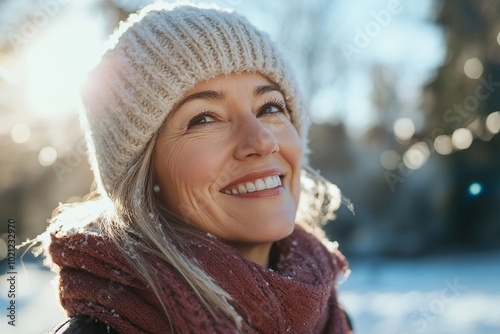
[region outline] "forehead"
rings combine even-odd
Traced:
[[[197,92],[210,90],[217,91],[239,91],[237,90],[245,91],[249,90],[253,91],[257,87],[262,86],[273,87],[276,91],[280,92],[279,87],[273,82],[261,74],[245,72],[243,73],[234,73],[227,75],[220,75],[205,81],[199,83],[184,95],[184,97]]]

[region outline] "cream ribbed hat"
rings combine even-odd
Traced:
[[[235,13],[217,8],[202,8],[191,5],[154,4],[133,15],[117,29],[110,39],[111,47],[106,51],[97,67],[91,71],[82,90],[82,99],[85,111],[83,120],[89,151],[89,157],[99,190],[111,195],[116,184],[139,158],[150,140],[157,132],[171,109],[196,84],[222,74],[238,73],[247,71],[261,73],[280,87],[286,99],[293,123],[307,148],[307,137],[308,123],[299,91],[291,70],[267,34],[258,30],[243,17]]]

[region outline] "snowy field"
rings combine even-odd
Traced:
[[[374,260],[365,260],[351,259],[351,276],[340,288],[340,301],[353,318],[355,334],[414,334],[421,333],[444,334],[500,334],[500,252],[483,254],[452,256],[400,261]]]
[[[340,287],[340,299],[352,318],[357,334],[414,334],[419,333],[448,334],[500,334],[500,253],[493,253],[401,261],[387,260],[369,260],[351,259],[352,276]],[[29,334],[46,332],[66,317],[58,304],[56,288],[53,283],[54,274],[34,263],[27,263],[25,272],[20,269],[17,276],[16,327],[8,326],[7,309],[8,305],[7,292],[7,275],[2,275],[0,289],[0,306],[2,310],[0,333],[5,334],[16,333]]]

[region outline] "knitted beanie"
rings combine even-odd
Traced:
[[[291,70],[267,34],[257,29],[243,17],[233,12],[213,7],[201,7],[193,5],[172,5],[157,3],[144,8],[119,26],[110,39],[111,46],[104,54],[100,62],[89,74],[86,82],[82,89],[82,100],[84,108],[83,125],[85,129],[90,161],[99,190],[111,195],[116,184],[142,155],[148,143],[157,132],[173,106],[191,89],[198,83],[220,75],[245,72],[258,72],[278,85],[285,97],[287,106],[291,112],[291,120],[307,148],[307,135],[308,126],[301,96]]]

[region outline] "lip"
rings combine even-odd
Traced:
[[[275,175],[279,176],[281,178],[283,175],[282,170],[278,168],[271,168],[273,169],[262,170],[264,171],[253,172],[239,178],[235,180],[228,184],[219,191],[223,192],[227,189],[239,184],[242,183],[253,181],[257,179]]]

